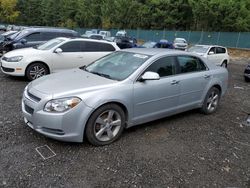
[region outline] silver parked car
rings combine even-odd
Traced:
[[[177,49],[182,50],[186,50],[188,46],[188,45],[187,41],[183,38],[175,38],[175,39],[173,43],[174,48]]]
[[[22,101],[22,109],[25,121],[28,126],[40,133],[49,137],[63,141],[82,142],[85,136],[90,143],[97,145],[104,145],[109,144],[118,139],[124,129],[136,125],[151,121],[192,109],[199,108],[206,114],[210,114],[216,111],[218,107],[220,99],[225,93],[227,89],[228,77],[227,69],[216,66],[212,63],[208,62],[197,55],[185,52],[172,50],[160,49],[133,48],[115,52],[102,58],[87,66],[50,75],[43,77],[31,82],[25,89]]]

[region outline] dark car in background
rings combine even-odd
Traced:
[[[248,64],[244,72],[244,77],[246,82],[250,82],[250,64]]]
[[[161,48],[174,49],[174,47],[172,43],[167,40],[163,39],[158,42],[148,41],[143,44],[137,47],[142,48]]]
[[[80,35],[76,32],[72,30],[67,29],[55,28],[28,28],[6,38],[4,42],[1,45],[0,49],[2,49],[2,52],[0,50],[0,53],[4,52],[7,52],[16,49],[24,48],[28,47],[32,47],[43,43],[54,38],[61,37],[79,37]]]
[[[124,49],[129,48],[137,47],[137,40],[134,38],[126,36],[116,36],[114,40],[120,49]]]

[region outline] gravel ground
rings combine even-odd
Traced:
[[[23,121],[20,108],[23,89],[27,83],[24,79],[9,77],[0,73],[0,187],[128,187],[250,187],[250,127],[242,126],[241,122],[248,116],[242,111],[245,103],[250,101],[250,84],[245,83],[242,75],[247,59],[234,61],[229,67],[230,77],[230,87],[216,114],[207,116],[200,114],[198,110],[191,111],[131,128],[125,131],[121,139],[111,145],[103,147],[94,147],[85,142],[81,144],[58,142],[38,134],[26,126]],[[56,153],[54,157],[44,160],[35,149],[47,145]]]

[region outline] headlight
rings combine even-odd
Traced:
[[[22,60],[23,58],[23,56],[13,56],[15,57],[6,58],[6,61],[9,62],[18,62]]]
[[[54,99],[46,103],[45,108],[44,106],[44,111],[49,112],[64,112],[73,108],[78,105],[81,101],[82,100],[76,97],[72,97],[70,98]]]

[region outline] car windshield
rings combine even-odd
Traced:
[[[128,52],[116,52],[102,58],[91,64],[87,66],[84,70],[91,73],[104,77],[111,79],[120,81],[125,79],[141,66],[150,56],[147,55]]]
[[[186,41],[181,39],[177,39],[176,38],[175,43],[186,43]]]
[[[39,50],[49,50],[53,48],[66,40],[62,39],[61,39],[55,38],[57,39],[53,39],[36,47],[33,47]]]
[[[208,49],[208,47],[206,46],[194,46],[190,47],[187,51],[189,52],[202,53],[206,53]]]
[[[156,44],[156,42],[145,42],[142,46],[142,47],[149,48],[153,48]]]
[[[16,33],[14,33],[14,34],[7,37],[8,39],[12,40],[19,36],[21,36],[27,33],[27,31],[20,31]]]

